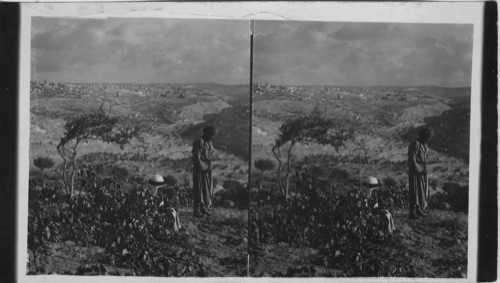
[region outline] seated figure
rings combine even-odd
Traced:
[[[387,230],[390,234],[391,233],[396,230],[393,218],[391,213],[388,209],[386,204],[387,200],[382,197],[380,193],[381,190],[379,181],[374,177],[368,177],[363,184],[365,188],[365,193],[368,197],[373,198],[376,200],[373,208],[373,212],[381,217],[383,217],[386,224]]]
[[[175,209],[171,207],[165,207],[165,203],[162,201],[159,205],[159,212],[163,214],[168,218],[169,227],[167,228],[177,231],[181,228],[181,224],[177,213]],[[158,190],[161,189],[163,190],[166,189],[165,186],[166,183],[161,175],[156,174],[149,179],[147,184],[147,188],[153,197],[158,197]]]

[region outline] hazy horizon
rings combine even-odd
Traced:
[[[466,88],[470,89],[470,86],[451,86],[429,85],[367,85],[363,86],[349,85],[341,85],[319,84],[302,85],[296,84],[278,84],[267,82],[255,82],[252,84],[260,84],[279,85],[291,87],[315,87],[319,86],[332,87],[340,87],[363,88],[381,88],[379,87],[408,88],[414,87],[417,88],[427,87],[444,88]],[[75,84],[121,84],[144,85],[153,85],[157,84],[164,85],[198,85],[207,84],[218,85],[233,86],[250,85],[250,83],[239,83],[235,84],[229,83],[199,82],[186,82],[182,83],[174,82],[162,82],[140,83],[118,82],[83,82],[61,81],[46,81],[52,83]],[[44,80],[38,80],[39,83]],[[30,80],[33,82],[35,80]]]

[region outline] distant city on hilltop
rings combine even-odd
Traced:
[[[459,87],[453,88],[434,86],[376,86],[366,87],[344,86],[317,85],[313,86],[297,86],[277,84],[261,83],[255,83],[253,86],[253,93],[255,96],[280,95],[287,96],[287,100],[302,100],[314,96],[328,95],[340,99],[348,97],[355,97],[361,99],[369,99],[395,101],[417,101],[434,99],[435,97],[426,93],[425,89],[451,89],[470,90],[470,88]],[[167,97],[190,98],[207,95],[211,95],[202,86],[213,85],[223,85],[212,83],[194,83],[190,84],[168,83],[135,84],[131,83],[75,83],[40,81],[31,81],[31,94],[34,95],[45,93],[58,94],[63,94],[82,97],[90,95],[95,92],[112,92],[119,96],[126,94],[131,94],[141,96],[162,96]]]

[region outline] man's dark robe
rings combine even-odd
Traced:
[[[408,158],[409,192],[409,204],[410,214],[412,215],[419,210],[427,209],[428,188],[427,163],[427,154],[428,150],[426,145],[417,140],[412,142],[411,142],[408,148]]]
[[[193,199],[194,211],[197,212],[201,209],[205,209],[211,206],[211,200],[213,192],[213,183],[212,178],[211,163],[213,147],[211,142],[208,142],[201,138],[194,141],[192,150],[193,166]]]

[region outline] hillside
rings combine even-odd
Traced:
[[[449,156],[452,156],[468,164],[469,160],[470,122],[470,105],[466,104],[454,104],[450,110],[444,111],[441,115],[428,117],[424,118],[424,124],[430,127],[434,130],[435,135],[430,143],[430,147],[435,150]],[[414,129],[403,136],[404,141],[408,141],[412,137],[417,136],[417,129]]]
[[[216,126],[219,130],[219,134],[214,142],[214,147],[218,150],[229,152],[245,160],[249,160],[249,110],[247,105],[239,105],[224,109],[219,113],[204,116],[204,122],[192,126],[180,133],[182,137],[187,140],[193,140],[200,137],[202,132],[203,128],[209,125]]]
[[[334,163],[344,166],[351,174],[362,176],[369,174],[379,177],[389,176],[403,182],[406,178],[406,169],[405,164],[408,142],[417,137],[418,129],[424,125],[431,126],[437,135],[430,145],[432,150],[430,154],[432,177],[440,184],[446,181],[468,182],[469,125],[470,121],[470,89],[454,88],[420,87],[397,88],[383,87],[362,88],[350,87],[331,88],[321,87],[305,87],[299,90],[295,87],[279,86],[263,92],[258,95],[253,107],[252,157],[256,159],[263,158],[273,158],[270,149],[276,137],[279,126],[288,119],[308,114],[317,106],[326,116],[341,119],[343,125],[355,129],[355,138],[347,142],[338,152],[328,146],[310,145],[298,145],[292,154],[299,159],[309,155],[329,155]]]
[[[325,117],[336,119],[339,128],[349,128],[354,133],[340,148],[309,142],[297,142],[292,149],[288,198],[283,197],[285,185],[279,186],[276,169],[263,173],[252,169],[252,206],[250,219],[251,239],[251,272],[254,276],[301,277],[397,277],[462,278],[467,276],[468,202],[469,169],[468,164],[470,115],[470,90],[432,87],[367,87],[279,86],[265,84],[256,87],[257,98],[253,106],[252,129],[252,160],[268,159],[278,164],[270,150],[278,136],[280,126],[288,120],[306,116],[315,108]],[[418,130],[425,126],[431,126],[437,134],[430,144],[428,169],[430,189],[430,210],[427,219],[412,220],[408,218],[407,146],[409,142],[417,137]],[[369,176],[375,176],[383,185],[383,193],[376,198],[366,195],[362,183]],[[393,234],[389,232],[378,211],[373,205],[376,199],[392,212],[396,228]]]
[[[248,181],[249,135],[248,92],[243,91],[244,86],[230,86],[207,84],[176,85],[172,84],[139,85],[127,84],[33,84],[30,109],[30,174],[28,248],[28,274],[108,275],[173,276],[177,277],[244,276],[247,271],[247,192],[244,186]],[[62,188],[62,159],[55,148],[64,134],[64,125],[72,119],[98,110],[119,119],[118,127],[137,129],[139,134],[122,147],[97,140],[88,140],[79,144],[76,158],[75,195],[70,199]],[[220,127],[221,133],[215,144],[216,150],[213,164],[214,188],[214,208],[210,217],[194,218],[192,214],[192,143],[206,124]],[[169,180],[168,188],[172,194],[155,197],[145,193],[146,182],[154,174],[160,174]],[[177,233],[168,227],[168,217],[160,210],[159,197],[167,206],[176,207],[182,227]],[[35,166],[34,159],[40,157],[50,158],[56,163],[43,171]]]
[[[248,105],[248,92],[244,95],[244,86],[237,85],[233,86],[210,84],[177,85],[173,84],[141,85],[89,85],[84,84],[73,86],[54,86],[52,90],[43,86],[41,92],[33,92],[31,96],[31,121],[30,154],[31,160],[42,155],[56,160],[56,169],[62,160],[55,148],[63,134],[63,126],[68,119],[103,108],[112,115],[123,118],[125,125],[140,129],[140,140],[132,140],[123,151],[116,146],[97,141],[91,141],[81,146],[78,158],[87,163],[98,161],[106,167],[117,166],[125,168],[132,174],[146,178],[152,174],[164,172],[180,179],[191,179],[191,168],[190,161],[192,141],[199,136],[201,125],[212,124],[222,127],[221,138],[216,141],[220,165],[216,172],[221,181],[228,179],[246,180],[245,172],[247,167],[249,134],[247,130],[249,116],[243,105]],[[100,154],[106,158],[97,158],[96,154]],[[186,129],[190,134],[185,135]]]

